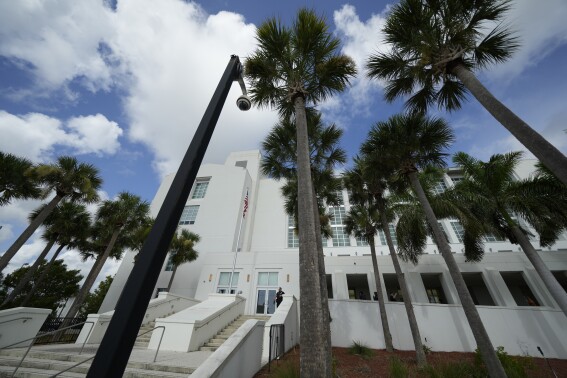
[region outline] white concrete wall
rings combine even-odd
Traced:
[[[13,347],[22,347],[29,346],[32,340],[21,343],[18,342],[35,337],[51,311],[50,309],[46,309],[22,307],[17,307],[0,311],[0,349],[16,343],[19,343]]]
[[[244,312],[245,299],[239,296],[235,296],[215,294],[211,294],[209,299],[176,314],[166,318],[156,319],[156,327],[165,327],[162,338],[160,332],[153,332],[148,349],[157,349],[161,338],[161,343],[160,350],[166,350],[186,352],[196,350]]]
[[[261,357],[262,338],[264,329],[264,322],[259,320],[249,319],[234,333],[202,364],[191,375],[191,377],[210,378],[252,377],[261,367],[260,357]]]
[[[297,299],[295,297],[291,297],[288,301],[282,302],[270,319],[265,325],[263,341],[262,366],[269,362],[270,353],[269,349],[270,341],[270,329],[271,325],[280,324],[284,325],[284,352],[286,352],[299,343],[299,308]]]
[[[494,346],[504,346],[508,354],[539,356],[537,345],[545,351],[547,357],[567,359],[567,329],[565,325],[565,315],[559,310],[529,307],[517,308],[506,308],[491,306],[476,306]],[[449,351],[474,352],[476,344],[462,308],[456,305],[413,304],[423,342],[434,351]],[[332,344],[338,347],[350,347],[355,340],[372,348],[381,349],[385,348],[378,303],[374,301],[346,300],[330,300]],[[403,303],[387,303],[386,308],[391,333],[393,338],[394,348],[402,350],[414,350],[412,337]]]

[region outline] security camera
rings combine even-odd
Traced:
[[[242,95],[237,99],[236,103],[239,109],[243,111],[248,111],[251,107],[251,101],[249,97],[245,95]]]

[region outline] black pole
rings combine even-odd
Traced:
[[[161,207],[154,224],[139,254],[118,302],[113,316],[86,377],[95,378],[122,377],[132,350],[139,329],[165,259],[169,245],[175,232],[184,207],[188,198],[191,187],[194,182],[223,106],[233,81],[240,77],[242,69],[238,56],[233,55],[230,60],[213,96],[208,106]]]

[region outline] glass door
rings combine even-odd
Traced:
[[[257,297],[256,314],[273,314],[276,308],[275,298],[277,290],[276,289],[262,288],[257,289]]]

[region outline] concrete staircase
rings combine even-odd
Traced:
[[[250,319],[255,319],[262,320],[267,322],[270,318],[269,316],[255,315],[241,315],[231,323],[212,338],[209,341],[199,348],[200,351],[207,351],[214,352],[245,322]]]
[[[147,348],[149,344],[152,334],[151,330],[155,328],[155,321],[153,321],[149,323],[140,327],[140,331],[139,329],[138,334],[139,335],[136,339],[134,346],[136,347],[143,348]],[[158,331],[163,331],[163,328]]]
[[[72,351],[62,351],[38,350],[33,348],[26,357],[15,375],[16,377],[35,378],[44,378],[58,373],[90,357],[94,356],[94,350],[78,355],[79,347]],[[175,378],[186,377],[193,372],[196,368],[181,366],[169,366],[164,364],[130,360],[123,377],[134,378],[153,378],[166,377]],[[0,377],[10,377],[25,352],[25,348],[18,348],[16,349],[10,349],[0,350]],[[69,371],[58,375],[58,377],[85,377],[90,366],[92,360],[73,368]]]

